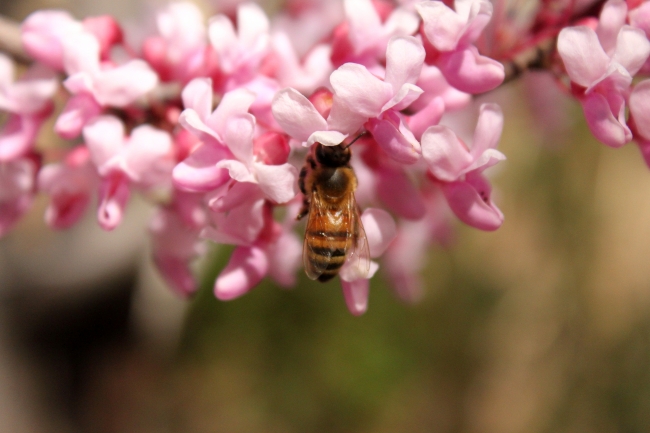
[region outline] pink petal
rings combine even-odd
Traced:
[[[466,20],[448,7],[442,2],[432,2],[422,2],[415,5],[416,11],[422,16],[424,33],[433,46],[442,51],[450,51],[455,49],[465,29]]]
[[[218,145],[201,144],[183,161],[174,167],[172,176],[176,186],[183,190],[190,191],[204,192],[216,189],[230,180],[230,176],[227,170],[216,166],[217,162],[229,156],[229,152],[224,148]]]
[[[406,108],[412,104],[424,91],[416,85],[407,83],[403,85],[387,103],[382,107],[381,111],[383,112],[392,109],[396,111],[400,111]]]
[[[394,9],[383,24],[385,33],[389,35],[403,36],[408,35],[412,35],[417,32],[419,26],[420,20],[419,16],[415,12],[399,6],[398,8]]]
[[[103,180],[100,186],[99,193],[98,221],[101,227],[105,230],[110,231],[116,228],[120,223],[123,217],[125,208],[130,196],[130,192],[128,182],[123,176],[109,176]]]
[[[564,63],[566,69],[572,81],[584,87],[589,87],[606,73],[610,60],[608,56],[603,49],[594,30],[584,26],[564,28],[559,34],[557,45],[558,51]]]
[[[650,54],[650,43],[642,30],[633,28],[629,26],[624,26],[620,31],[616,40],[616,49],[613,58],[613,60],[621,64],[631,75],[635,75],[642,67]]]
[[[183,106],[187,109],[193,109],[197,114],[198,118],[203,120],[207,119],[212,111],[213,100],[212,81],[210,78],[196,78],[191,81],[183,88],[181,96],[182,96]]]
[[[221,300],[229,300],[234,299],[246,293],[256,286],[268,272],[268,259],[265,253],[260,247],[256,246],[248,247],[240,246],[235,249],[228,263],[219,275],[215,283],[214,290],[215,296]]]
[[[634,120],[637,132],[646,140],[650,140],[650,80],[644,80],[635,86],[629,97],[630,114]]]
[[[95,118],[83,128],[83,136],[90,153],[92,161],[97,167],[101,175],[105,175],[110,168],[108,165],[112,158],[119,154],[125,145],[124,140],[124,127],[122,123],[118,118],[108,115],[104,115]]]
[[[389,121],[381,119],[371,119],[367,124],[368,129],[372,134],[375,140],[389,156],[399,162],[406,164],[412,164],[418,161],[420,156],[418,150],[418,145],[411,133],[411,137],[406,136]]]
[[[338,68],[330,77],[330,81],[334,90],[336,97],[340,99],[350,109],[367,118],[377,117],[381,112],[383,105],[391,99],[393,95],[392,86],[373,75],[362,65],[351,63],[347,63]]]
[[[76,21],[68,12],[56,10],[42,10],[30,14],[21,25],[21,38],[23,46],[29,55],[35,59],[57,70],[63,70],[63,50],[61,44],[61,39],[70,33],[74,33],[83,31],[83,27],[81,23]]]
[[[466,148],[459,140],[452,130],[444,126],[432,126],[425,131],[422,137],[421,143],[422,149],[422,155],[427,163],[432,174],[438,179],[448,182],[452,182],[456,180],[472,162],[473,158]]]
[[[158,270],[166,281],[176,293],[184,297],[188,297],[194,293],[198,288],[197,282],[189,265],[188,260],[181,258],[168,255],[154,255],[153,260]]]
[[[314,107],[312,103],[305,97],[297,91],[291,88],[286,88],[277,93],[272,102],[272,110],[274,118],[286,133],[297,140],[302,142],[306,142],[311,134],[316,131],[323,131],[327,130],[327,123]]]
[[[302,263],[302,252],[303,247],[302,243],[295,234],[291,232],[283,231],[277,241],[270,245],[267,251],[267,256],[269,260],[269,275],[278,283],[284,287],[290,287],[295,285],[296,279],[296,274]]]
[[[158,78],[155,72],[151,69],[147,63],[139,59],[135,59],[115,68],[103,71],[97,78],[95,84],[95,97],[100,104],[116,107],[124,107],[130,104],[150,91],[158,84]]]
[[[386,250],[394,239],[397,232],[395,222],[389,213],[381,209],[375,208],[368,208],[363,213],[361,218],[367,237],[370,250],[370,256],[376,258],[382,255]]]
[[[133,182],[137,182],[145,186],[163,185],[169,180],[173,166],[173,162],[171,157],[172,147],[172,143],[171,136],[166,132],[146,124],[138,127],[133,130],[125,154],[124,170]]]
[[[489,199],[491,189],[488,182],[482,176],[478,175],[472,178],[468,177],[467,181],[455,182],[443,184],[442,189],[450,207],[456,216],[466,224],[481,230],[490,231],[498,229],[503,222],[504,217],[500,210]]]
[[[368,43],[368,41],[375,38],[381,26],[381,20],[375,8],[370,0],[344,0],[345,15],[348,19],[349,24],[351,28],[350,37],[354,46],[361,51]]]
[[[365,116],[352,109],[347,103],[337,96],[334,96],[329,116],[327,122],[330,130],[335,130],[348,135],[353,134],[359,130],[367,120]]]
[[[461,91],[474,94],[486,92],[497,87],[503,82],[505,75],[503,65],[499,62],[488,57],[480,55],[475,46],[470,46],[463,50],[455,51],[441,56],[439,60],[440,64],[440,68],[449,84]]]
[[[267,165],[258,163],[254,163],[255,174],[260,188],[269,199],[277,203],[285,203],[294,198],[297,193],[296,187],[298,176],[298,171],[292,164],[274,165]]]
[[[481,104],[479,116],[474,134],[473,145],[471,151],[471,155],[476,159],[487,150],[496,148],[502,132],[503,126],[503,114],[499,105],[494,103]]]
[[[223,137],[227,128],[227,124],[233,116],[241,116],[247,114],[256,97],[255,93],[242,87],[228,92],[224,95],[216,109],[205,121],[208,126],[215,132]]]
[[[64,55],[64,62],[65,70],[70,76],[79,73],[87,73],[93,76],[101,71],[99,62],[100,56],[100,47],[99,42],[95,36],[88,32],[83,31],[78,33],[69,34],[62,38],[62,43]]]
[[[205,141],[208,140],[212,140],[225,145],[223,142],[223,138],[207,125],[204,122],[198,113],[192,109],[189,108],[182,111],[178,120],[181,125],[195,136]]]
[[[368,306],[369,284],[369,280],[365,279],[361,279],[351,282],[341,280],[341,284],[346,304],[349,310],[353,315],[358,316],[364,314],[366,311]]]
[[[394,93],[397,93],[400,88],[405,84],[413,84],[418,80],[425,56],[425,52],[421,42],[417,39],[413,37],[394,37],[389,41],[386,54],[386,71],[385,82],[391,84]]]
[[[248,48],[254,47],[260,40],[265,38],[269,31],[270,23],[263,9],[258,5],[254,3],[244,3],[239,6],[237,12],[237,21],[239,37],[242,44]]]
[[[632,134],[626,124],[622,122],[614,116],[607,100],[604,96],[595,92],[593,92],[586,95],[581,101],[585,117],[588,125],[591,131],[598,140],[611,147],[617,148],[622,146],[632,139]]]
[[[102,108],[91,95],[83,93],[71,96],[68,100],[63,110],[57,119],[54,128],[55,132],[63,138],[68,139],[76,138],[81,133],[83,128],[89,121],[97,116],[102,112]]]
[[[650,3],[645,2],[636,8],[630,11],[628,15],[630,24],[634,27],[642,29],[648,36],[650,33]]]
[[[422,218],[426,211],[424,203],[418,190],[413,184],[404,171],[400,170],[385,169],[378,172],[378,180],[377,189],[379,198],[386,206],[391,211],[404,218],[415,220]]]
[[[0,163],[0,238],[8,233],[32,205],[34,197],[34,182],[37,168],[32,160],[26,158],[4,163]]]
[[[408,118],[407,121],[409,128],[413,133],[416,139],[420,140],[424,132],[429,126],[433,126],[439,123],[440,120],[445,111],[445,105],[444,100],[440,97],[436,97],[431,100],[428,105],[421,109],[416,113]]]
[[[13,161],[26,154],[32,149],[40,126],[42,122],[32,116],[26,115],[22,116],[20,115],[10,114],[6,122],[0,131],[0,162],[5,161]]]
[[[229,159],[223,159],[217,163],[217,167],[222,168],[228,170],[230,177],[238,182],[243,182],[258,183],[254,175],[248,166],[237,160]]]
[[[343,134],[337,131],[317,131],[310,135],[307,141],[307,146],[310,146],[317,142],[322,144],[326,146],[330,146],[337,145],[343,142],[348,135],[347,134]]]
[[[458,45],[471,44],[475,42],[489,22],[491,18],[493,11],[492,3],[488,0],[471,0],[469,1],[456,1],[455,4],[456,10],[459,14],[459,15],[467,17],[468,22],[465,28],[464,33]]]
[[[255,118],[250,114],[240,114],[230,118],[226,126],[222,136],[225,142],[232,153],[238,160],[246,164],[252,163],[253,159],[253,137],[255,130]]]
[[[617,43],[617,38],[622,27],[625,24],[627,12],[627,6],[625,2],[621,0],[610,0],[605,3],[600,14],[598,26],[596,30],[599,40],[603,48],[607,53],[611,54],[614,50]]]

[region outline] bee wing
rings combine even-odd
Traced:
[[[352,248],[347,260],[346,266],[351,266],[355,274],[360,278],[367,278],[370,270],[370,252],[366,234],[360,217],[359,208],[353,195],[349,202],[349,211],[352,216],[353,231],[352,232]]]
[[[318,190],[313,190],[311,197],[307,224],[306,226],[303,250],[303,263],[306,273],[309,278],[314,280],[321,276],[331,263],[333,251],[330,246],[335,242],[341,241],[334,236],[344,232],[349,233],[348,238],[343,249],[347,252],[352,244],[352,226],[346,227],[351,222],[350,218],[333,215],[326,204],[321,198]],[[343,213],[348,210],[344,206]],[[318,260],[314,260],[317,256]]]

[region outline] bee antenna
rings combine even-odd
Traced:
[[[346,149],[348,148],[367,133],[367,131],[363,131],[355,138],[349,143],[345,146],[340,146],[344,149]]]

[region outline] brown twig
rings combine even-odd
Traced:
[[[20,24],[12,20],[2,16],[0,16],[0,51],[1,51],[9,55],[16,61],[23,64],[29,64],[33,61],[26,53],[22,46],[20,30]]]

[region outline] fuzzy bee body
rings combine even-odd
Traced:
[[[324,146],[317,142],[307,159],[305,167],[301,170],[299,183],[305,198],[304,204],[297,219],[309,215],[305,233],[303,252],[303,261],[306,273],[309,278],[327,281],[336,276],[341,268],[347,260],[357,260],[361,269],[369,269],[369,251],[354,194],[358,182],[350,163],[350,149],[338,146]]]

